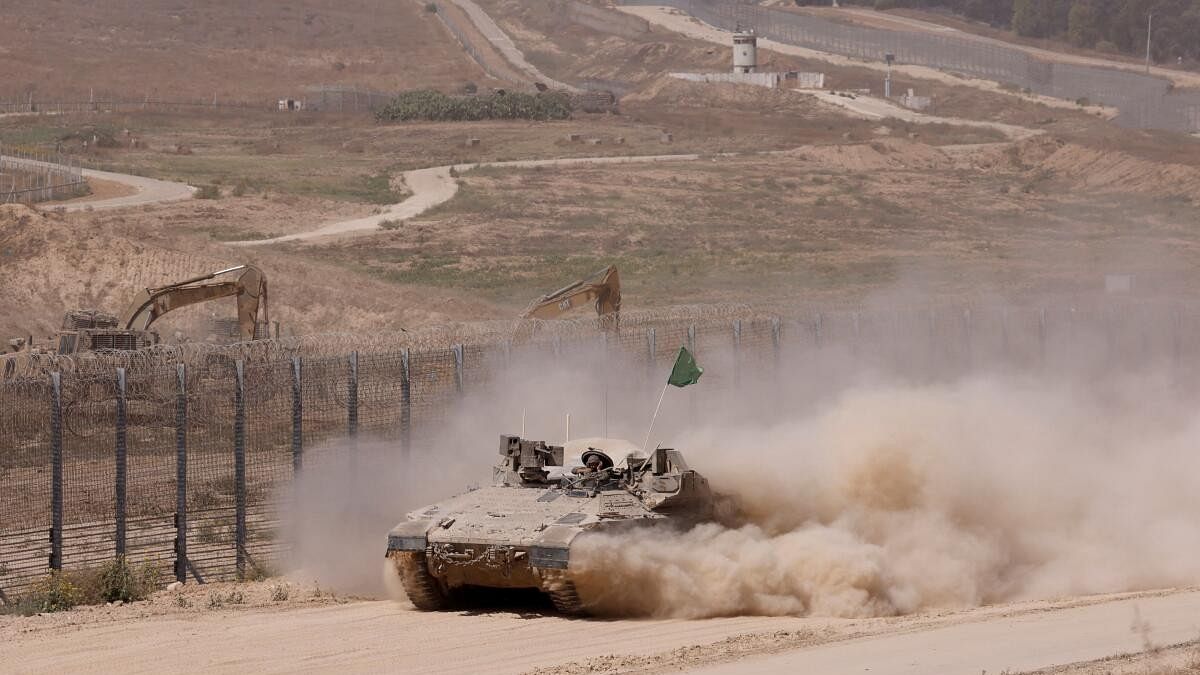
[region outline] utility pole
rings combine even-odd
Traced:
[[[892,82],[892,65],[895,60],[895,56],[891,53],[887,53],[885,56],[885,60],[887,64],[887,73],[885,81],[884,99],[891,99]]]
[[[1149,13],[1148,16],[1147,41],[1146,48],[1146,73],[1150,74],[1151,52],[1151,47],[1152,25],[1153,13]]]

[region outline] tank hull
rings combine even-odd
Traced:
[[[387,552],[416,607],[437,610],[451,605],[457,592],[472,587],[515,589],[530,588],[545,592],[561,612],[575,614],[586,612],[571,578],[573,545],[584,532],[616,532],[666,521],[683,526],[712,517],[713,500],[705,479],[688,469],[676,451],[665,451],[652,463],[644,459],[634,468],[603,470],[591,475],[568,472],[556,478],[537,471],[520,472],[517,463],[496,468],[496,483],[413,511],[389,533]],[[502,437],[502,453],[514,443]]]

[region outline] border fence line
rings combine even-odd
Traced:
[[[87,184],[82,173],[82,166],[80,160],[60,155],[31,152],[0,146],[0,204],[19,203],[26,204],[72,198],[86,194]]]
[[[317,471],[339,453],[353,452],[355,438],[367,435],[393,444],[397,460],[407,459],[446,426],[460,401],[483,392],[520,355],[548,364],[579,357],[648,382],[659,377],[680,346],[687,345],[707,367],[704,386],[692,394],[691,415],[705,409],[694,400],[769,382],[785,387],[782,367],[815,374],[835,362],[925,382],[954,378],[985,368],[1024,370],[1080,369],[1084,372],[1165,365],[1182,379],[1200,368],[1200,307],[1130,303],[1082,308],[956,308],[820,311],[774,314],[742,307],[720,312],[700,309],[624,316],[618,331],[593,321],[516,323],[474,341],[446,331],[450,344],[373,345],[364,338],[348,351],[305,349],[303,343],[251,343],[177,355],[180,361],[132,361],[120,353],[79,355],[48,362],[54,370],[13,372],[0,382],[0,595],[16,598],[50,569],[85,570],[124,554],[131,562],[155,564],[178,580],[242,579],[276,567],[289,548],[279,533],[282,504],[276,498],[303,472]],[[348,447],[329,443],[348,438]]]
[[[0,95],[0,114],[53,115],[141,112],[203,112],[248,111],[267,112],[280,111],[280,100],[287,101],[289,95],[296,94],[303,103],[297,110],[332,113],[360,113],[369,112],[393,99],[396,94],[355,84],[335,85],[311,85],[298,88],[297,92],[282,92],[278,98],[244,101],[221,101],[215,95],[210,99],[163,98],[147,95],[143,96],[116,94],[78,96],[64,95],[41,100],[30,95]]]
[[[1168,78],[1121,69],[1042,60],[1018,48],[971,40],[963,37],[858,26],[736,0],[618,0],[622,5],[667,6],[683,11],[722,30],[753,29],[760,36],[778,42],[870,61],[883,62],[886,54],[893,54],[898,64],[919,65],[995,81],[1035,93],[1065,100],[1099,103],[1119,110],[1116,122],[1126,127],[1184,132],[1200,132],[1200,90],[1176,89]]]

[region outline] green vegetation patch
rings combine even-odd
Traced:
[[[131,602],[145,599],[156,589],[160,574],[159,569],[151,564],[130,565],[124,557],[119,557],[98,568],[74,571],[52,571],[36,583],[29,592],[0,607],[0,614],[17,614],[27,616],[39,613],[66,611],[80,605],[93,605],[111,602]]]
[[[384,122],[423,120],[432,121],[470,121],[504,119],[561,120],[570,118],[572,109],[569,95],[557,92],[544,92],[533,94],[514,92],[500,92],[485,96],[450,96],[434,90],[415,90],[402,93],[376,113],[376,120]]]

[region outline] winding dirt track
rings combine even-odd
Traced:
[[[560,166],[582,164],[599,164],[697,160],[701,156],[697,154],[622,156],[509,161],[474,164],[459,164],[413,170],[403,174],[406,183],[413,194],[405,201],[387,207],[379,214],[351,220],[330,223],[310,231],[267,239],[230,242],[235,245],[252,246],[293,241],[309,240],[328,236],[349,234],[377,230],[383,222],[415,217],[453,198],[458,189],[458,182],[451,174],[451,170],[462,172],[481,167],[496,167],[529,168],[540,166]]]
[[[69,212],[76,211],[112,209],[185,200],[193,197],[196,189],[183,183],[89,169],[83,169],[82,174],[84,178],[106,181],[122,184],[132,189],[132,194],[104,199],[78,199],[56,206]],[[41,161],[9,157],[8,161],[34,168],[45,168],[53,165]]]
[[[183,183],[167,181],[144,177],[95,170],[85,169],[83,173],[84,177],[114,182],[123,184],[135,190],[134,194],[93,201],[80,201],[62,205],[68,211],[80,211],[88,209],[101,210],[172,202],[192,199],[196,189]]]

